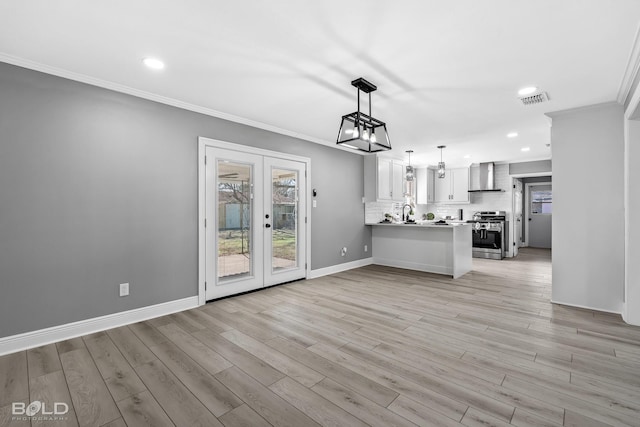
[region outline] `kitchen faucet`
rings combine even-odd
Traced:
[[[411,213],[412,206],[409,204],[407,204],[405,203],[402,208],[402,220],[404,221],[408,221],[409,219],[409,215],[408,213],[405,217],[405,207],[409,206],[410,210]]]

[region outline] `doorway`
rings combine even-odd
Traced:
[[[525,236],[526,246],[537,248],[551,248],[552,236],[552,225],[553,199],[552,184],[549,182],[541,183],[527,183],[525,192],[526,196],[525,210],[527,217],[525,224]]]
[[[206,301],[307,277],[308,255],[307,174],[309,159],[204,138],[200,138],[200,209],[201,220],[199,261],[201,289],[199,293],[201,305]]]

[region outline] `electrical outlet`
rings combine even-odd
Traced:
[[[342,257],[346,256],[347,251],[347,247],[343,247],[341,250],[341,255]]]
[[[129,283],[123,283],[119,285],[119,296],[128,296],[129,294]]]
[[[364,252],[368,252],[368,245],[364,245]]]

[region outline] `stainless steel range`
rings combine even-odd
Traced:
[[[474,213],[472,220],[466,221],[472,224],[472,251],[473,257],[493,259],[503,259],[506,255],[508,248],[507,244],[508,240],[508,224],[505,211],[482,211]]]

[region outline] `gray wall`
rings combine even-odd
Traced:
[[[552,297],[554,302],[588,307],[607,311],[622,312],[624,258],[624,223],[623,172],[624,166],[623,108],[617,104],[604,104],[575,110],[549,114],[553,120],[551,135],[553,151],[553,181],[554,201],[552,245],[553,249],[553,278]],[[603,209],[593,210],[595,202]]]
[[[531,183],[548,182],[552,182],[552,176],[539,176],[537,177],[530,177],[522,178],[522,184]]]
[[[0,287],[0,337],[11,335],[196,295],[197,289],[197,138],[201,136],[309,157],[312,163],[311,185],[318,190],[318,208],[311,208],[312,269],[317,269],[367,257],[363,250],[365,243],[371,247],[371,231],[363,225],[363,161],[361,156],[293,138],[21,68],[0,62]],[[117,287],[121,282],[131,282],[131,296],[118,298]],[[340,257],[341,246],[349,246],[347,257]]]
[[[552,160],[540,160],[542,161],[537,161],[514,163],[509,163],[509,175],[520,175],[537,173],[552,172]]]

